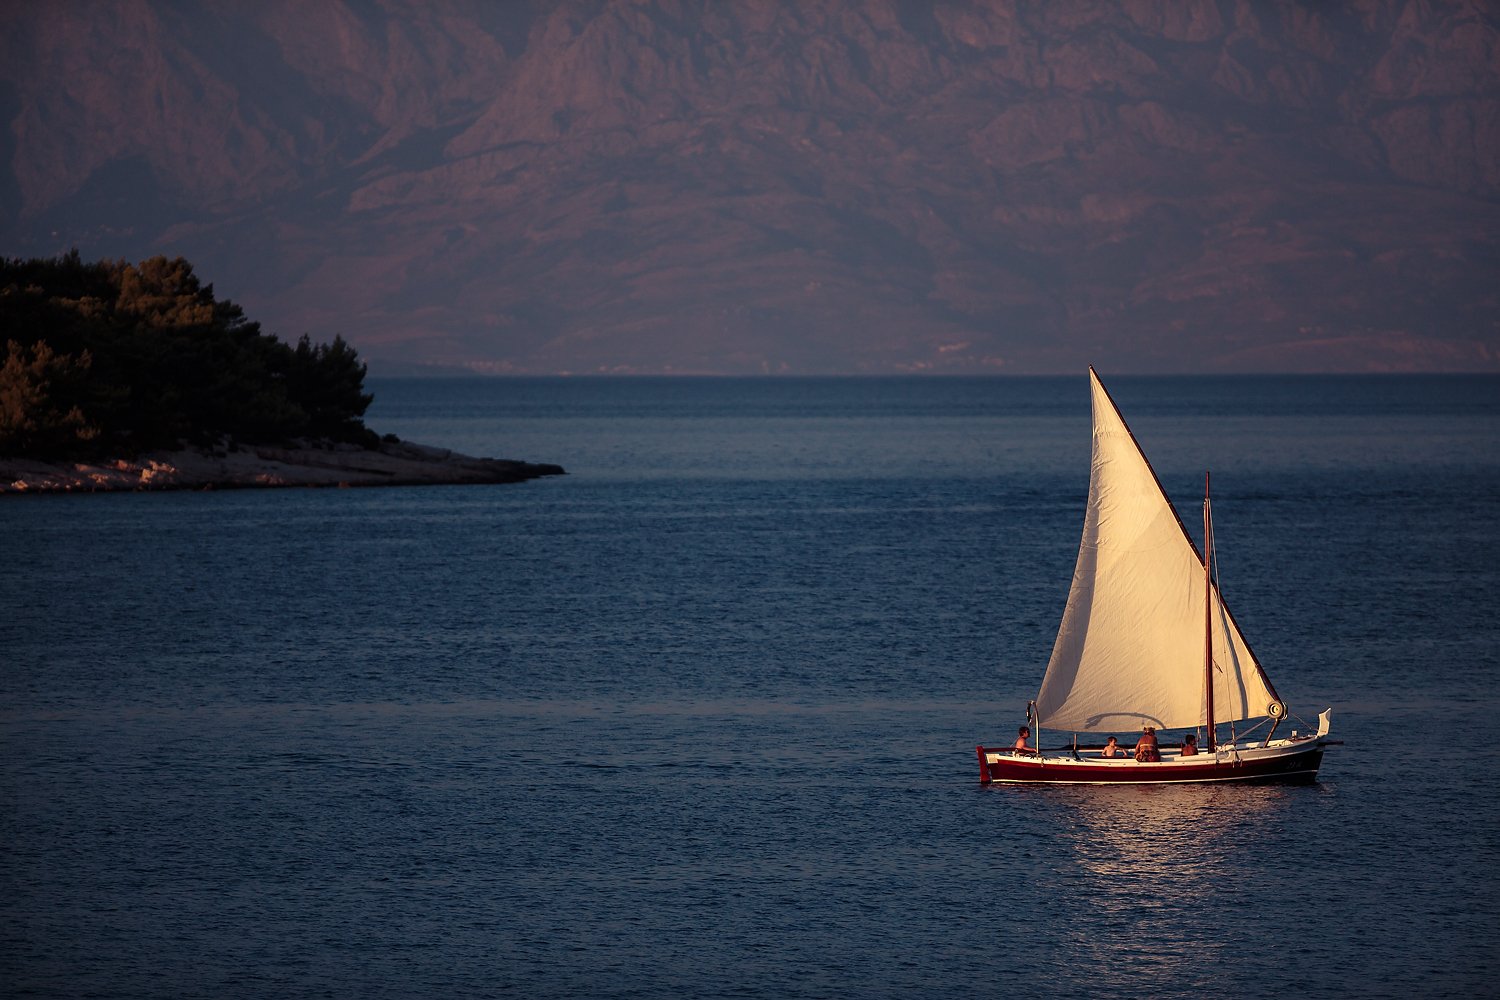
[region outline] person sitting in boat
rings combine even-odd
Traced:
[[[1108,758],[1118,757],[1121,753],[1116,736],[1109,736],[1107,740],[1106,744],[1101,752],[1101,756]]]
[[[1199,753],[1196,734],[1191,732],[1184,735],[1181,751],[1181,756],[1193,756]]]
[[[1159,762],[1161,759],[1154,727],[1148,725],[1143,728],[1143,732],[1135,747],[1135,761],[1140,762]]]
[[[1034,755],[1037,752],[1028,747],[1027,742],[1030,736],[1030,731],[1028,726],[1020,726],[1018,732],[1018,736],[1013,746],[1013,752],[1020,754]]]

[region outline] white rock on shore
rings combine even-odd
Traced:
[[[0,494],[27,493],[337,486],[506,483],[565,473],[560,466],[472,457],[445,450],[403,442],[383,443],[375,450],[344,444],[306,444],[290,447],[242,446],[238,449],[186,450],[147,453],[134,459],[93,464],[77,462],[53,463],[0,457]]]

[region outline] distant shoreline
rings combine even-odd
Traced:
[[[304,443],[286,447],[252,446],[151,452],[132,459],[54,462],[0,457],[0,495],[84,492],[115,492],[306,487],[358,487],[424,485],[503,484],[566,473],[559,465],[473,457],[446,450],[404,442],[385,442],[373,450],[350,444]]]

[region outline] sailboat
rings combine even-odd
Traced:
[[[1085,522],[1069,596],[1039,694],[1027,707],[1027,728],[1011,747],[976,747],[982,782],[1073,783],[1140,783],[1314,781],[1329,739],[1331,709],[1319,714],[1317,727],[1276,735],[1290,714],[1221,598],[1214,570],[1213,527],[1207,475],[1205,481],[1203,554],[1199,552],[1111,397],[1091,366],[1089,370],[1093,419],[1091,477]],[[1052,749],[1040,749],[1044,730],[1072,735],[1071,743]],[[1119,751],[1099,741],[1110,734],[1124,734]],[[1175,748],[1166,730],[1184,730]],[[1132,751],[1149,742],[1156,748]]]

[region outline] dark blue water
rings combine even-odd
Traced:
[[[0,502],[0,991],[10,996],[227,997],[922,997],[1275,995],[1494,996],[1500,966],[1500,759],[1492,724],[1500,708],[1500,378],[1109,379],[1105,380],[1191,526],[1204,468],[1213,468],[1223,590],[1280,693],[1303,721],[1332,704],[1337,747],[1312,787],[981,788],[973,744],[1010,738],[1040,680],[1072,572],[1086,489],[1089,415],[1086,380],[572,380],[376,382],[372,426],[481,455],[559,462],[571,475],[517,486],[30,497]]]

